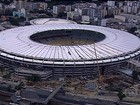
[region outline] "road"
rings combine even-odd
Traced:
[[[95,98],[89,98],[81,96],[74,96],[69,94],[63,95],[62,93],[58,93],[52,98],[55,99],[56,99],[60,101],[73,104],[82,105],[90,104],[93,105],[135,105],[133,104],[122,103],[116,104],[119,102],[115,102],[107,100],[103,100]],[[44,97],[44,99],[48,97],[51,92],[50,91],[37,89],[30,88],[28,91],[29,93],[31,91],[35,93],[37,92],[37,94],[42,94],[42,96],[43,96],[42,99]],[[45,92],[45,95],[43,95],[44,94]]]

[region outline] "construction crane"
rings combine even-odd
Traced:
[[[99,83],[101,83],[102,85],[103,81],[103,75],[102,77],[101,72],[99,66],[98,59],[97,61],[98,58],[95,46],[95,41],[93,45],[94,45],[94,50],[96,59],[97,63],[96,61],[97,65],[97,69],[99,76]]]

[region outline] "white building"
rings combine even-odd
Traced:
[[[48,6],[48,4],[44,2],[40,2],[38,3],[39,5],[39,9],[42,10],[46,10]]]
[[[16,7],[16,9],[19,9],[26,8],[27,4],[27,0],[14,0],[13,3]]]
[[[74,11],[70,12],[67,12],[67,19],[69,19],[69,18],[73,20],[74,18],[75,17],[80,15],[78,12]]]
[[[81,16],[82,14],[82,9],[80,8],[75,8],[74,11],[80,14]]]
[[[94,8],[89,8],[88,11],[88,16],[91,17],[95,17],[95,13],[96,9]]]
[[[90,20],[89,16],[82,16],[82,22],[87,22],[88,24]]]
[[[74,13],[72,12],[67,12],[67,19],[69,19],[69,18],[73,20]]]
[[[70,12],[72,8],[71,5],[67,5],[65,9],[66,12]]]
[[[53,6],[53,12],[54,14],[58,14],[58,7],[57,6]]]
[[[106,24],[108,20],[109,19],[102,19],[101,22],[101,26],[106,26]]]
[[[108,6],[114,7],[115,5],[115,1],[107,1]]]
[[[21,12],[24,16],[25,18],[26,14],[26,11],[23,7],[20,11],[20,14]]]
[[[126,18],[123,16],[119,15],[115,15],[114,18],[117,19],[121,20],[121,21],[125,22]]]
[[[65,7],[67,6],[63,5],[56,5],[58,6],[53,6],[53,13],[56,14],[61,13],[59,12],[64,12],[65,11]]]
[[[119,2],[119,8],[123,6],[123,2]]]
[[[124,13],[127,13],[128,11],[128,6],[124,6],[123,9]]]

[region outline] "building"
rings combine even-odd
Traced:
[[[108,15],[114,14],[112,15],[117,15],[121,14],[121,8],[115,7],[111,8],[113,7],[110,7],[107,12]]]
[[[23,8],[25,8],[26,10],[27,0],[13,0],[13,4],[15,5],[17,10],[19,10]]]
[[[65,10],[65,5],[56,5],[58,6],[53,6],[53,14],[57,14],[56,15],[60,13],[60,12],[64,12]]]
[[[90,18],[97,17],[96,10],[98,9],[92,8],[88,8],[88,13],[87,14]]]
[[[122,20],[120,21],[124,22],[126,21],[126,17],[119,15],[115,15],[114,18],[117,19]]]
[[[81,23],[89,24],[90,23],[90,19],[89,16],[82,16],[82,22]]]
[[[101,26],[106,26],[107,20],[109,19],[102,19],[101,22]]]
[[[112,1],[108,0],[107,3],[108,6],[114,7],[115,5],[115,1]]]
[[[50,75],[55,78],[63,77],[68,76],[70,77],[98,75],[98,70],[102,70],[103,67],[108,66],[108,67],[112,65],[118,67],[117,65],[125,62],[130,59],[138,57],[140,54],[139,44],[140,42],[139,38],[129,33],[122,31],[110,28],[90,25],[70,24],[51,24],[49,25],[33,25],[15,28],[8,30],[2,31],[0,34],[0,55],[1,61],[10,65],[13,65],[17,67],[22,67],[31,69],[36,71],[42,70],[51,73]],[[21,74],[20,70],[17,75],[21,75],[25,74],[23,70]],[[26,75],[30,72],[26,70]],[[104,69],[107,70],[109,69]]]
[[[30,21],[30,24],[35,25],[43,25],[46,24],[44,25],[53,24],[78,24],[76,22],[69,20],[56,18],[39,18],[41,19],[37,18],[39,19],[34,19]]]
[[[67,19],[74,20],[75,18],[80,16],[80,14],[79,13],[75,11],[70,11],[72,12],[67,12]]]
[[[20,18],[21,17],[25,17],[25,13],[24,15],[23,13],[14,11],[13,13],[13,17],[18,16]]]
[[[72,5],[66,5],[65,11],[67,12],[71,12],[72,7],[70,6]]]

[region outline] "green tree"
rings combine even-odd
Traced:
[[[4,68],[3,66],[2,66],[0,66],[0,71],[2,74],[3,76]]]
[[[126,96],[123,92],[122,90],[119,90],[117,95],[121,102],[123,99],[123,98],[127,97]]]
[[[27,81],[36,82],[41,80],[40,76],[36,75],[38,74],[34,74],[31,76],[26,77],[26,79]]]
[[[15,86],[16,91],[17,90],[21,90],[24,86],[24,83],[22,81],[21,83]]]
[[[11,79],[11,74],[8,73],[8,74],[3,75],[2,78],[7,79]]]
[[[134,70],[132,73],[133,83],[138,80],[138,72]]]
[[[15,18],[9,18],[10,23],[13,25],[19,26],[19,18],[17,17],[13,17]]]
[[[129,29],[128,32],[134,34],[137,29],[137,27],[133,27]]]
[[[12,86],[10,84],[7,88],[7,89],[10,93],[12,90]]]
[[[63,12],[60,12],[57,17],[60,18],[66,17],[67,14]]]

